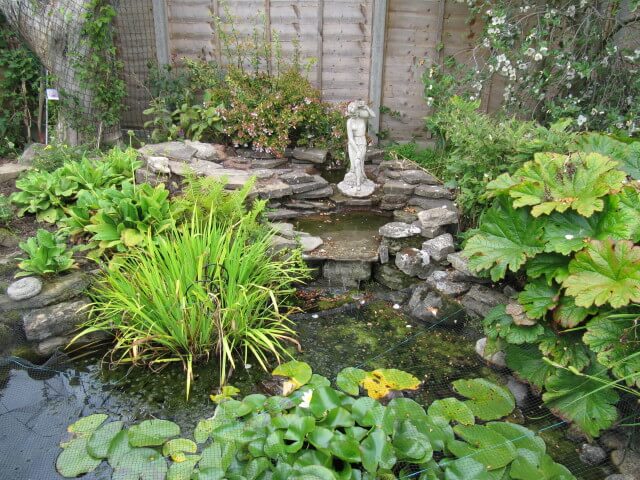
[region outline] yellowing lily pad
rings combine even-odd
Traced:
[[[367,392],[368,396],[374,399],[382,399],[394,391],[417,390],[420,385],[420,381],[411,374],[395,369],[379,369],[368,373],[366,378],[360,383]]]

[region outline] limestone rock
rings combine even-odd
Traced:
[[[597,445],[585,443],[580,447],[579,457],[581,462],[590,465],[598,465],[602,463],[607,459],[607,455],[604,449]]]
[[[161,157],[166,157],[173,161],[184,162],[190,162],[196,155],[197,149],[185,143],[176,141],[166,142],[146,145],[139,149],[139,152],[143,154],[146,157],[156,156]]]
[[[392,290],[402,290],[408,287],[417,281],[417,280],[407,275],[390,264],[376,264],[374,270],[374,280]]]
[[[383,188],[383,192],[386,194],[393,194],[407,196],[411,196],[416,188],[415,185],[410,184],[399,180],[391,180],[384,183]]]
[[[468,291],[471,287],[470,283],[452,281],[449,272],[438,270],[430,274],[426,281],[431,288],[437,291],[442,295],[452,297],[456,297]]]
[[[23,172],[29,170],[30,167],[26,165],[14,163],[7,163],[0,165],[0,183],[8,182],[14,180]]]
[[[462,252],[455,252],[447,255],[447,260],[454,269],[454,278],[458,281],[470,281],[476,283],[489,283],[490,279],[487,277],[480,277],[469,269],[468,264],[468,260]]]
[[[506,363],[505,356],[504,352],[500,351],[493,354],[485,354],[487,339],[486,337],[478,339],[475,345],[475,349],[477,354],[489,363],[495,366],[502,368],[506,367]]]
[[[400,173],[400,178],[406,182],[412,184],[419,184],[436,185],[440,183],[437,178],[425,171],[421,170],[414,169],[412,170],[405,170]]]
[[[418,219],[417,221],[413,222],[414,226],[420,229],[421,236],[428,239],[432,239],[437,237],[445,233],[445,229],[441,226],[429,227],[424,227]]]
[[[387,248],[390,254],[394,255],[403,249],[412,247],[415,248],[420,248],[422,238],[418,236],[412,236],[404,238],[391,238],[383,237],[381,241],[381,245]]]
[[[458,215],[456,211],[443,207],[439,208],[435,208],[419,212],[418,215],[418,219],[423,228],[439,227],[458,223]]]
[[[290,223],[272,223],[271,228],[280,236],[287,238],[293,239],[295,236],[294,229],[294,225]]]
[[[308,192],[293,195],[293,198],[301,200],[318,199],[322,198],[329,197],[334,194],[332,185],[329,185],[325,187],[315,190]]]
[[[461,303],[469,316],[476,318],[484,318],[489,312],[492,309],[498,305],[509,303],[509,298],[501,292],[492,289],[481,285],[474,285],[464,296],[461,301]]]
[[[447,256],[455,251],[453,236],[448,233],[438,236],[423,243],[422,248],[425,252],[427,252],[432,259],[437,262],[441,262],[447,259]]]
[[[433,322],[438,319],[438,313],[443,304],[441,297],[430,289],[425,283],[416,287],[413,292],[407,306],[408,312],[414,317],[420,320]]]
[[[635,480],[640,480],[640,454],[628,448],[623,450],[613,450],[610,457],[612,462],[618,469],[620,474],[624,475],[628,475]]]
[[[169,158],[162,156],[148,156],[147,159],[147,166],[149,170],[155,173],[170,174],[171,172],[169,164]]]
[[[41,151],[45,148],[45,145],[41,143],[31,143],[22,153],[18,159],[19,164],[26,166],[32,165],[33,161],[37,155],[39,155]]]
[[[303,252],[307,253],[312,251],[323,245],[324,241],[319,237],[315,236],[306,235],[300,237],[299,240]]]
[[[362,282],[366,282],[371,278],[372,268],[371,263],[358,261],[339,261],[327,260],[323,267],[323,277],[333,286],[348,288],[358,288]]]
[[[429,256],[426,252],[413,248],[407,248],[402,250],[396,255],[395,262],[396,267],[407,275],[424,279],[427,277],[432,269]]]
[[[527,398],[529,393],[527,385],[510,376],[508,379],[506,386],[511,392],[513,395],[517,406],[521,407],[525,406]]]
[[[195,149],[195,158],[206,161],[215,162],[223,161],[227,157],[226,152],[225,145],[205,143],[197,141],[185,140],[185,144]]]
[[[406,223],[400,222],[391,222],[379,228],[379,234],[384,237],[394,239],[398,239],[405,238],[413,236],[420,234],[420,229],[412,225]]]
[[[403,209],[397,209],[399,210],[394,210],[393,214],[394,218],[394,221],[410,224],[417,221],[417,214]]]
[[[25,277],[10,284],[6,291],[7,295],[11,300],[18,301],[29,299],[39,294],[43,286],[42,281],[36,277]]]
[[[417,207],[424,210],[428,210],[436,208],[447,208],[451,210],[455,210],[456,206],[454,202],[450,200],[444,199],[432,199],[424,197],[414,196],[407,201],[407,205],[410,206]]]
[[[65,336],[70,334],[82,323],[87,319],[87,307],[92,302],[87,298],[84,297],[78,300],[56,304],[40,309],[31,310],[23,315],[23,325],[26,337],[30,341],[36,340],[41,341],[47,338],[57,336]]]
[[[294,159],[311,162],[315,164],[322,164],[326,162],[328,151],[324,149],[310,148],[294,148],[292,155]]]
[[[37,309],[57,303],[69,300],[80,295],[90,286],[92,279],[89,275],[80,272],[77,272],[66,275],[58,276],[51,280],[46,282],[38,295],[21,301],[14,301],[7,295],[0,296],[0,312],[5,312],[15,310]]]
[[[381,264],[385,264],[389,262],[389,249],[388,245],[386,245],[380,244],[378,250],[379,259]]]
[[[431,199],[447,199],[451,200],[455,197],[450,190],[444,187],[436,185],[420,185],[415,188],[415,195]]]

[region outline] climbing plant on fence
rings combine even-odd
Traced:
[[[424,76],[427,102],[437,108],[439,102],[455,93],[464,93],[475,99],[480,97],[498,76],[504,82],[504,109],[548,124],[563,117],[573,118],[577,129],[620,131],[633,135],[639,128],[640,103],[638,97],[640,90],[640,78],[637,74],[640,63],[640,50],[637,46],[636,25],[640,18],[637,1],[612,0],[604,1],[572,0],[540,2],[523,2],[519,0],[457,0],[468,4],[473,18],[483,20],[484,27],[477,44],[473,49],[471,68],[462,63],[454,56],[445,59],[444,66],[431,68]]]

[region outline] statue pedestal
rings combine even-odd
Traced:
[[[365,178],[359,187],[356,186],[355,174],[351,173],[347,173],[343,181],[337,184],[337,186],[341,193],[350,197],[363,198],[372,195],[377,185],[372,181]]]

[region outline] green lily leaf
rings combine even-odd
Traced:
[[[362,464],[366,470],[372,474],[376,473],[379,467],[385,469],[392,469],[396,462],[396,457],[393,449],[389,442],[386,434],[380,428],[376,428],[360,443],[360,449],[362,460]]]
[[[361,457],[359,445],[359,442],[353,438],[335,431],[334,434],[329,444],[329,449],[332,454],[344,461],[352,463],[357,463],[361,462]]]
[[[236,445],[232,442],[215,442],[210,444],[202,450],[201,459],[199,463],[199,467],[201,470],[210,469],[215,469],[221,472],[223,476],[232,463],[237,451]]]
[[[309,408],[314,415],[318,418],[323,416],[328,411],[340,406],[340,399],[336,391],[329,387],[319,387],[314,390],[313,395],[311,399]]]
[[[337,480],[333,472],[328,468],[315,465],[317,466],[308,466],[294,469],[291,475],[286,478],[293,480]]]
[[[546,446],[544,440],[536,435],[534,432],[520,425],[507,422],[488,422],[486,427],[498,433],[511,442],[512,442],[516,449],[526,449],[540,455],[544,454],[546,451]]]
[[[167,464],[164,458],[155,450],[148,448],[135,448],[123,456],[114,471],[112,476],[112,480],[155,480],[165,478],[168,470]]]
[[[597,381],[581,375],[577,375],[564,369],[558,369],[556,373],[548,378],[545,383],[546,391],[543,395],[543,401],[554,413],[561,417],[574,422],[586,433],[592,436],[597,436],[601,430],[610,427],[617,418],[618,414],[615,405],[618,400],[618,395],[612,387],[602,388],[602,384]],[[608,382],[609,379],[604,368],[596,364],[591,366],[584,373]]]
[[[485,466],[481,463],[469,457],[458,459],[452,462],[446,462],[445,479],[448,480],[492,480]]]
[[[518,451],[518,456],[513,462],[510,469],[510,474],[511,478],[519,480],[575,480],[575,477],[563,466],[554,462],[552,458],[548,455],[543,455],[524,449]]]
[[[106,424],[94,431],[89,440],[87,446],[87,450],[92,457],[101,458],[107,458],[110,445],[116,436],[122,429],[123,424],[122,420]]]
[[[85,437],[81,437],[71,440],[65,447],[56,460],[56,468],[62,477],[73,478],[92,471],[101,463],[101,459],[93,457],[88,453],[87,448],[88,439]]]
[[[350,395],[358,395],[359,391],[360,385],[367,375],[365,371],[357,368],[347,367],[338,373],[336,380],[336,384],[341,390]]]
[[[133,449],[129,443],[128,430],[122,430],[118,432],[111,442],[108,449],[108,463],[112,468],[116,468],[119,463],[125,455]]]
[[[280,365],[271,373],[274,375],[285,377],[290,380],[283,385],[283,394],[285,397],[310,381],[312,376],[312,371],[309,365],[303,362],[297,361],[291,361]]]
[[[158,446],[164,444],[166,440],[180,435],[180,427],[175,423],[165,420],[154,419],[144,421],[137,425],[132,426],[129,430],[129,442],[131,446],[136,447]]]
[[[183,462],[179,463],[173,463],[169,468],[167,475],[166,480],[191,480],[195,470],[196,465],[200,459],[200,456],[191,456],[186,458]]]
[[[455,421],[464,425],[471,425],[475,423],[475,417],[473,412],[466,404],[455,398],[447,398],[439,400],[435,400],[428,408],[427,412],[429,416],[436,416],[444,418],[448,421]]]
[[[578,253],[569,265],[570,275],[564,282],[567,295],[574,296],[576,305],[585,307],[598,306],[608,303],[616,309],[632,302],[636,303],[640,302],[640,248],[629,241],[619,241],[615,243],[611,241],[592,241],[584,251]]]
[[[385,407],[383,406],[377,401],[369,397],[363,397],[357,399],[353,404],[351,408],[351,413],[355,421],[360,425],[366,427],[381,426],[384,417]]]
[[[478,425],[467,426],[461,425],[454,426],[454,433],[465,441],[452,440],[447,446],[450,451],[458,457],[470,456],[475,460],[483,464],[489,471],[499,469],[508,465],[515,459],[517,450],[513,443],[496,431],[486,426]]]
[[[107,419],[109,415],[103,414],[92,414],[94,415],[87,416],[80,419],[68,427],[68,432],[80,435],[87,434],[91,434],[99,428]]]
[[[494,384],[484,379],[478,379],[462,380],[453,381],[453,386],[456,392],[465,397],[471,399],[464,402],[473,412],[475,416],[483,420],[493,420],[501,418],[511,413],[515,407],[515,402],[513,396],[509,390]]]
[[[413,423],[408,420],[404,420],[399,425],[392,439],[394,449],[399,459],[409,460],[415,463],[419,464],[428,462],[433,457],[433,449],[429,440],[428,436],[419,431]]]
[[[168,440],[163,446],[162,451],[163,456],[170,457],[175,462],[181,462],[186,460],[185,452],[191,454],[196,453],[197,449],[196,443],[188,439],[182,438]]]

